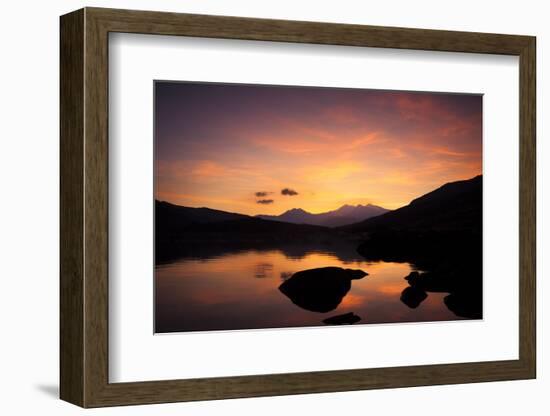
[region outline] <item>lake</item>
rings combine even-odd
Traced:
[[[356,324],[412,322],[454,320],[462,319],[447,308],[443,300],[447,294],[431,292],[415,307],[408,306],[401,299],[401,294],[410,284],[403,278],[416,268],[409,263],[367,262],[351,251],[345,255],[328,251],[316,251],[297,254],[277,249],[259,251],[253,250],[237,251],[199,258],[182,258],[155,266],[155,333],[174,332],[318,326],[324,326],[323,320],[339,315],[352,313],[361,319]],[[331,266],[365,271],[369,275],[357,280],[351,280],[351,288],[334,309],[327,312],[316,312],[300,307],[279,290],[279,286],[297,272],[305,270]]]

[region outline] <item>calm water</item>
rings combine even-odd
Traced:
[[[405,278],[413,269],[409,263],[368,262],[347,257],[343,260],[335,254],[318,252],[309,253],[296,257],[279,250],[227,253],[216,257],[203,259],[182,259],[156,267],[155,279],[156,313],[156,332],[168,332],[314,326],[324,325],[323,319],[351,312],[362,318],[357,324],[448,320],[461,319],[448,309],[443,302],[446,293],[428,293],[428,297],[416,308],[411,308],[400,300],[401,292],[409,286]],[[364,270],[369,275],[363,278],[351,281],[351,288],[336,308],[326,313],[314,312],[303,309],[295,304],[278,289],[280,285],[298,271],[329,266]]]

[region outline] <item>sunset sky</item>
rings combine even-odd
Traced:
[[[474,177],[482,172],[482,97],[478,95],[442,94],[369,90],[225,84],[155,82],[155,149],[156,199],[191,207],[205,207],[247,214],[280,214],[291,208],[301,208],[313,213],[336,209],[345,204],[370,203],[392,209],[408,204],[411,200],[448,182]]]

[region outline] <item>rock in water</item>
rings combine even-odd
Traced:
[[[453,289],[452,281],[444,274],[432,272],[425,272],[421,273],[414,271],[404,278],[408,281],[410,286],[429,292],[451,292]]]
[[[426,292],[420,288],[414,286],[410,286],[405,288],[402,293],[400,299],[402,302],[410,308],[417,308],[428,296]]]
[[[357,315],[356,316],[353,312],[349,312],[349,313],[338,315],[324,319],[323,322],[324,323],[328,325],[341,325],[348,324],[350,325],[358,322],[362,319]]]
[[[460,292],[451,293],[443,299],[447,308],[460,317],[464,317],[470,319],[482,319],[482,315],[483,305],[481,291],[466,291]]]
[[[345,269],[337,267],[325,267],[320,268],[305,270],[298,272],[279,286],[279,290],[288,297],[295,304],[307,310],[318,312],[328,312],[335,309],[340,303],[351,287],[351,280],[360,279],[369,274],[361,270]]]

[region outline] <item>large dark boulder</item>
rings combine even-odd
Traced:
[[[402,293],[400,299],[404,304],[413,309],[418,307],[428,296],[426,292],[420,288],[414,286],[410,286],[405,288]]]
[[[360,279],[368,274],[361,270],[345,269],[337,267],[325,267],[321,268],[311,269],[298,272],[280,285],[279,290],[288,297],[295,304],[307,310],[318,312],[328,312],[335,309],[341,302],[343,298],[351,288],[351,280]]]

